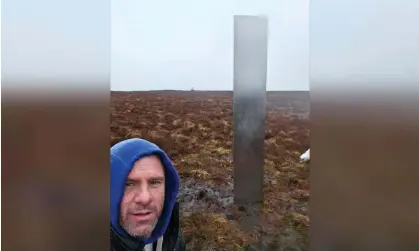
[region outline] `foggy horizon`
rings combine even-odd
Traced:
[[[235,15],[261,15],[267,17],[269,30],[268,41],[268,65],[266,89],[269,91],[296,90],[309,91],[309,60],[308,19],[309,1],[273,0],[267,0],[256,3],[249,1],[226,1],[198,2],[190,0],[185,0],[174,2],[165,2],[153,1],[146,4],[131,0],[116,2],[112,4],[112,52],[111,91],[179,90],[186,91],[193,90],[233,91],[233,70],[234,42],[233,23]]]
[[[3,88],[42,87],[56,85],[56,90],[65,86],[73,88],[109,88],[113,91],[171,90],[233,90],[233,15],[265,15],[269,20],[268,63],[266,90],[310,90],[309,81],[322,89],[354,89],[354,81],[372,83],[369,90],[387,88],[383,81],[390,78],[397,83],[410,80],[414,82],[418,79],[418,47],[416,43],[418,35],[412,25],[417,21],[417,2],[408,8],[389,0],[377,1],[372,6],[361,2],[357,5],[341,4],[328,0],[321,3],[310,5],[309,1],[277,0],[266,0],[255,3],[250,1],[224,1],[198,2],[190,0],[171,2],[154,1],[145,3],[132,0],[113,2],[111,6],[95,0],[88,3],[77,0],[63,4],[50,0],[31,1],[18,0],[2,2],[2,74]],[[331,5],[338,12],[326,12],[324,6]],[[390,16],[393,23],[388,26],[381,26]],[[382,11],[376,13],[376,4]],[[79,13],[75,20],[72,13]],[[349,13],[357,13],[356,18]]]
[[[212,89],[204,90],[195,90],[197,89],[191,90],[186,90],[168,89],[156,89],[154,90],[130,90],[111,90],[111,92],[162,92],[169,91],[188,92],[233,92],[233,90],[210,90]],[[265,92],[310,92],[310,90],[268,90]]]

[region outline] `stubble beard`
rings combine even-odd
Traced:
[[[159,220],[159,219],[162,212],[161,210],[157,215],[155,219],[154,219],[149,223],[147,225],[146,229],[142,231],[136,229],[140,226],[145,226],[142,224],[140,225],[135,222],[131,222],[127,219],[121,220],[120,224],[129,235],[136,238],[149,238],[151,235]],[[164,203],[162,200],[161,207],[159,208],[163,209]],[[132,210],[134,211],[138,211],[140,209],[138,208],[137,207],[138,210]],[[159,210],[153,210],[152,211],[156,212]],[[155,209],[157,208],[152,208]]]
[[[157,218],[152,220],[152,222],[148,224],[146,230],[142,231],[140,231],[136,230],[138,226],[137,224],[131,224],[127,222],[121,224],[122,226],[129,235],[136,238],[149,238],[158,222],[158,218],[159,220],[158,216]]]

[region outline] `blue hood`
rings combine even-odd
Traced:
[[[122,141],[111,147],[110,152],[110,167],[111,171],[110,176],[110,219],[112,227],[120,234],[124,236],[129,236],[127,232],[119,225],[120,203],[124,194],[126,179],[130,172],[135,162],[142,157],[157,154],[161,158],[165,171],[165,198],[163,210],[156,226],[150,238],[146,239],[138,239],[146,244],[154,242],[164,234],[169,223],[172,212],[177,196],[179,189],[179,176],[171,161],[164,151],[154,144],[142,139],[135,138]]]

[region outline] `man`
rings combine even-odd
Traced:
[[[111,148],[111,183],[110,210],[111,232],[111,251],[185,251],[185,245],[179,227],[179,206],[176,200],[179,189],[179,177],[177,172],[166,153],[156,145],[143,139],[129,139],[118,143]]]

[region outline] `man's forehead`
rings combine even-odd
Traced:
[[[164,168],[160,158],[156,155],[149,155],[151,156],[147,156],[143,157],[135,162],[133,167],[129,175],[129,177],[135,178],[133,176],[149,175],[153,175],[164,176]]]
[[[135,164],[140,165],[157,165],[162,166],[162,162],[159,156],[155,154],[151,155],[142,157],[135,162]]]

